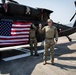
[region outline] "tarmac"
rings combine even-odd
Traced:
[[[38,58],[37,56],[30,56],[29,50],[29,46],[24,48],[27,48],[22,50],[23,51],[19,50],[11,49],[6,51],[2,51],[2,57],[0,61],[0,75],[76,75],[76,33],[75,33],[71,35],[70,36],[71,40],[72,38],[72,43],[71,41],[70,43],[66,37],[59,37],[59,40],[55,48],[55,64],[53,65],[51,65],[50,56],[48,51],[47,63],[48,62],[46,65],[43,65],[43,56],[44,48],[42,44],[40,42],[38,45],[38,50],[39,54]],[[21,55],[23,56],[20,56]],[[18,57],[15,57],[16,56]],[[9,58],[11,59],[8,59]]]

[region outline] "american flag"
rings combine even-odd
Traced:
[[[28,44],[29,40],[29,37],[30,25],[31,27],[30,23],[24,22],[18,22],[4,21],[0,21],[0,47],[3,46],[1,47],[6,46],[13,46],[25,44]]]

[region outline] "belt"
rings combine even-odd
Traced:
[[[55,39],[53,38],[45,38],[49,40],[51,39]]]

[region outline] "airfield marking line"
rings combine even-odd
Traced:
[[[31,50],[22,48],[20,48],[15,49],[23,52],[29,52]],[[44,52],[44,50],[39,50],[39,54],[41,52]],[[55,51],[57,48],[54,48]],[[50,51],[50,50],[51,49],[47,50]]]
[[[10,57],[4,58],[1,60],[8,61],[9,61],[21,58],[30,56],[30,52],[25,53],[27,54],[22,54]],[[43,50],[39,50],[38,53],[43,53],[45,51]],[[53,49],[56,50],[58,48]],[[49,50],[50,50],[50,49],[49,48]]]
[[[4,58],[1,60],[8,61],[13,60],[25,57],[30,56],[30,52],[26,54],[22,54],[10,57]]]
[[[19,48],[14,49],[16,50],[24,52],[29,52],[30,50],[29,49]]]
[[[29,46],[27,45],[21,45],[19,46],[7,47],[0,48],[0,51],[13,49],[24,47]]]

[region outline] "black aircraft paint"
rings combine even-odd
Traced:
[[[27,6],[22,5],[15,1],[11,0],[9,1],[11,2],[5,3],[5,0],[2,0],[2,3],[0,3],[0,20],[6,20],[19,21],[26,22],[30,22],[34,23],[38,28],[38,24],[41,23],[42,23],[43,27],[44,26],[48,24],[46,22],[49,17],[50,19],[50,14],[54,12],[52,11],[47,9],[41,8],[34,8]],[[69,40],[70,42],[71,40],[69,37],[69,35],[76,32],[76,19],[73,26],[74,27],[68,27],[68,26],[57,23],[54,22],[53,25],[57,27],[58,31],[59,37],[64,36],[66,36]],[[37,31],[36,35],[37,33],[37,35],[36,36],[39,43],[40,42],[44,40],[44,38],[45,34],[41,34]],[[76,11],[75,13],[71,19],[70,20],[71,22],[76,15]],[[1,58],[2,55],[1,50],[0,52],[0,60],[2,57]],[[2,48],[6,47],[7,46],[2,46]],[[75,8],[76,6],[76,0],[75,2]]]
[[[50,19],[50,14],[54,12],[51,10],[46,9],[42,8],[34,8],[27,6],[25,6],[15,2],[10,2],[6,3],[2,3],[4,4],[0,3],[0,20],[5,19],[6,20],[10,19],[9,20],[15,21],[30,22],[34,23],[38,28],[38,24],[41,23],[42,23],[43,27],[44,26],[48,24],[46,22],[49,17]],[[76,20],[73,26],[74,27],[69,27],[65,25],[59,24],[54,22],[53,25],[57,27],[58,31],[59,37],[63,36],[67,36],[67,37],[71,34],[75,32],[76,32]],[[36,36],[39,43],[40,42],[44,40],[44,34],[40,34],[38,31]],[[71,20],[75,17],[76,13],[75,13],[72,19]],[[76,2],[75,0],[75,4],[76,6]],[[6,4],[6,9],[5,7]]]

